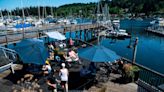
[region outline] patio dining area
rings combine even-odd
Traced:
[[[51,66],[52,70],[52,73],[50,73],[50,76],[54,76],[52,77],[60,80],[59,76],[59,72],[61,68],[61,63],[65,62],[66,66],[66,67],[69,71],[69,77],[68,82],[69,88],[69,92],[123,92],[145,92],[145,90],[139,90],[142,88],[142,84],[140,87],[137,83],[140,83],[141,81],[140,79],[136,81],[131,81],[129,82],[125,79],[127,78],[124,74],[124,73],[119,66],[124,67],[114,60],[119,59],[116,61],[123,61],[124,64],[128,64],[127,60],[118,56],[113,52],[111,52],[114,57],[109,54],[104,53],[106,56],[110,56],[110,58],[105,58],[105,60],[102,60],[103,57],[95,58],[96,53],[101,54],[105,52],[100,51],[99,48],[101,49],[105,49],[106,52],[106,48],[99,46],[101,47],[95,47],[80,40],[78,40],[72,39],[76,42],[74,43],[81,42],[79,45],[71,47],[69,45],[69,40],[63,41],[62,42],[62,43],[66,44],[66,46],[60,47],[59,45],[62,41],[55,42],[51,42],[47,44],[43,44],[41,45],[46,46],[40,50],[38,49],[33,52],[27,53],[28,57],[28,61],[41,61],[39,62],[25,62],[27,61],[19,62],[20,63],[16,62],[14,64],[14,68],[15,72],[13,75],[10,70],[7,70],[1,73],[0,74],[0,86],[4,89],[1,91],[6,92],[50,92],[52,91],[47,84],[47,80],[49,77],[49,74],[44,75],[44,70],[42,70],[42,66],[48,61]],[[75,61],[71,62],[64,57],[65,53],[69,58],[69,53],[72,49],[73,50],[73,54],[75,53],[77,54],[80,61],[80,63]],[[82,76],[82,70],[84,67],[84,65],[87,70],[88,73],[84,76]],[[57,92],[65,92],[62,88],[59,83]],[[141,70],[142,68],[141,72],[144,76],[143,71],[149,71],[144,68],[140,67]],[[86,58],[85,56],[85,51],[89,51],[87,50],[91,50],[91,53],[87,52]],[[32,45],[32,48],[38,48],[38,46],[36,46]],[[44,53],[42,55],[35,52]],[[31,57],[31,56],[36,57],[36,59],[32,58]],[[106,61],[107,62],[102,62],[102,61]],[[55,43],[59,43],[59,44],[55,44]],[[37,56],[35,55],[33,54],[37,54]],[[20,61],[23,59],[22,57]],[[151,92],[155,92],[154,90]],[[21,51],[23,50],[18,49]],[[80,52],[83,51],[84,53]],[[130,66],[131,68],[131,65],[127,65]],[[95,51],[95,53],[92,52]],[[149,78],[149,76],[146,77]],[[87,49],[90,48],[92,49]],[[29,60],[32,59],[34,60]]]

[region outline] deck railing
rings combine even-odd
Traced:
[[[39,28],[34,28],[22,30],[14,31],[7,31],[7,30],[2,33],[0,33],[0,44],[3,44],[14,43],[21,40],[25,38],[35,38],[43,36],[45,35],[41,35],[45,33],[43,32],[54,31],[59,31],[64,33],[70,31],[83,30],[85,29],[96,28],[100,26],[97,24],[83,24],[79,25],[64,25],[66,26],[59,25],[49,26],[45,26],[41,28],[37,27]]]
[[[14,50],[3,47],[0,47],[0,51],[2,51],[4,56],[10,60],[11,61],[15,61],[16,59],[17,54],[15,50],[14,52]],[[1,52],[1,54],[2,54],[2,53]]]
[[[14,73],[13,62],[15,62],[17,57],[17,53],[13,50],[7,48],[1,47],[0,46],[1,55],[8,60],[8,63],[4,64],[6,65],[0,66],[0,72],[2,72],[10,68],[11,68],[12,72],[13,73]],[[0,58],[0,63],[3,62],[5,61],[2,61]]]
[[[140,68],[139,75],[139,81],[137,82],[138,86],[142,87],[144,90],[148,90],[146,92],[150,92],[149,91],[153,92],[164,91],[163,89],[159,87],[160,85],[164,84],[164,74],[162,74],[146,67],[137,63],[132,64],[135,65],[139,67]],[[125,58],[123,58],[124,61],[129,63],[133,63],[131,61]],[[138,91],[140,92],[144,92],[146,91]]]

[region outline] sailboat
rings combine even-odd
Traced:
[[[108,7],[107,3],[104,4],[104,7],[101,8],[102,10],[102,14],[100,13],[100,7],[103,6],[101,3],[102,0],[99,1],[101,2],[98,2],[98,18],[97,19],[99,24],[105,27],[106,28],[108,29],[104,32],[103,31],[99,34],[102,34],[107,37],[121,38],[124,37],[122,38],[129,37],[131,36],[125,31],[127,30],[120,29],[120,20],[116,19],[118,20],[115,20],[111,21]],[[100,19],[99,16],[102,16],[103,18],[103,20],[102,21],[98,20]]]
[[[4,22],[2,11],[1,9],[0,11],[1,16],[0,21],[0,27],[4,27],[5,26],[3,20]]]

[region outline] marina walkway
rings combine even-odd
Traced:
[[[89,24],[73,25],[61,25],[57,24],[59,25],[45,25],[41,27],[37,27],[25,29],[24,30],[12,31],[4,30],[3,33],[0,33],[0,44],[3,45],[11,43],[16,43],[16,42],[21,40],[25,38],[37,38],[45,36],[45,34],[43,33],[53,31],[58,31],[63,33],[76,31],[81,30],[89,30],[93,29],[92,30],[100,27],[100,25],[96,24]]]
[[[151,28],[153,27],[148,27],[146,30],[146,31],[154,33],[159,35],[164,36],[164,29],[163,28],[157,29]]]

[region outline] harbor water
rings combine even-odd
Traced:
[[[136,21],[132,20],[122,20],[121,23],[121,28],[127,30],[127,32],[131,33],[132,37],[132,43],[131,43],[133,46],[135,38],[138,37],[139,39],[138,46],[137,44],[137,49],[136,62],[149,68],[164,74],[164,41],[164,37],[159,36],[151,33],[149,33],[144,30],[148,25],[149,21],[147,20],[139,21],[141,20]],[[127,48],[127,47],[130,43],[130,39],[120,40],[105,39],[101,41],[101,44],[108,48],[112,49],[114,51],[121,56],[129,59],[132,60],[133,54],[133,48]]]

